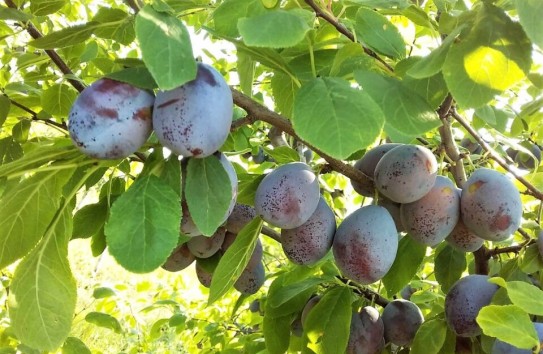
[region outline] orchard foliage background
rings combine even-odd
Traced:
[[[298,0],[180,0],[128,1],[6,0],[0,7],[0,197],[0,267],[2,274],[0,321],[0,353],[62,351],[81,354],[91,349],[104,352],[179,351],[270,352],[298,351],[337,352],[346,346],[352,310],[368,304],[385,305],[409,284],[414,292],[410,299],[422,309],[425,320],[409,350],[419,353],[489,352],[495,337],[526,349],[539,346],[530,321],[543,321],[543,260],[535,241],[541,229],[543,176],[537,165],[519,169],[536,153],[529,147],[543,142],[542,90],[543,2],[536,0],[471,1],[467,0],[342,0],[338,1]],[[104,75],[148,90],[171,89],[195,78],[194,53],[221,72],[231,86],[236,107],[231,133],[221,150],[234,162],[239,182],[238,203],[252,204],[256,188],[265,173],[279,165],[304,159],[319,176],[320,190],[340,221],[361,204],[373,203],[354,192],[348,179],[371,185],[371,180],[351,165],[370,148],[386,140],[427,146],[438,158],[441,173],[454,179],[459,188],[476,167],[489,167],[513,176],[523,200],[523,221],[520,229],[506,242],[490,243],[473,253],[460,253],[444,243],[432,249],[402,237],[394,265],[383,280],[364,287],[341,276],[330,254],[311,268],[288,262],[280,248],[278,230],[264,225],[257,218],[243,230],[228,259],[222,258],[209,293],[202,287],[196,293],[191,269],[172,276],[159,268],[179,240],[180,206],[180,171],[178,159],[162,148],[154,136],[136,153],[124,160],[100,161],[83,156],[70,142],[65,124],[72,103],[83,88]],[[446,325],[443,312],[444,298],[452,284],[467,273],[491,274],[501,289],[479,320],[485,334],[475,338],[456,338]],[[192,167],[187,180],[199,195],[188,200],[200,213],[194,220],[209,235],[218,227],[229,197],[226,173],[202,174],[215,164],[206,159]],[[262,230],[267,282],[257,294],[248,297],[230,289],[246,262]],[[313,293],[323,296],[301,336],[290,328]],[[458,143],[465,136],[483,147],[471,151]],[[102,253],[111,253],[122,267],[134,273],[154,273],[130,276]],[[107,275],[90,270],[97,261],[107,264]],[[523,160],[513,160],[505,150],[518,150]],[[142,213],[152,211],[153,218],[141,218]],[[385,351],[400,351],[387,345]]]

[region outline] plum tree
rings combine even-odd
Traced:
[[[154,105],[153,116],[153,128],[160,142],[178,155],[200,158],[208,156],[216,152],[224,143],[230,130],[233,112],[233,103],[231,91],[221,74],[211,66],[203,63],[197,63],[197,75],[195,79],[175,89],[158,92]]]
[[[460,218],[452,231],[446,238],[445,241],[456,249],[465,252],[474,252],[483,246],[484,240],[479,237],[469,229],[466,227],[461,218]]]
[[[161,267],[166,270],[170,272],[176,272],[184,269],[194,262],[196,258],[193,253],[189,250],[187,243],[183,243],[174,250],[167,260]]]
[[[384,143],[386,144],[379,145],[367,151],[361,159],[357,160],[353,167],[364,173],[367,177],[373,178],[375,172],[375,168],[377,164],[386,152],[402,144],[394,143]],[[355,180],[351,179],[351,184],[354,190],[358,193],[364,196],[370,197],[374,197],[375,191],[373,186],[369,184],[363,184]]]
[[[312,265],[321,259],[327,254],[331,247],[336,229],[335,215],[322,196],[319,202],[317,208],[312,215],[304,224],[292,229],[283,229],[281,232],[281,242],[283,250],[288,259],[297,264],[302,265]]]
[[[335,261],[337,266],[345,276],[362,284],[370,284],[380,279],[387,273],[395,259],[398,246],[398,234],[393,220],[389,212],[383,207],[373,205],[361,207],[345,218],[338,228],[335,235],[332,248]]]
[[[195,236],[190,238],[187,243],[188,248],[192,254],[199,258],[208,258],[214,255],[221,247],[225,238],[226,229],[224,227],[220,227],[213,235],[209,237],[203,236]]]
[[[510,344],[504,342],[496,338],[492,347],[491,354],[529,354],[534,352],[531,350],[520,349]],[[543,323],[534,322],[534,326],[538,335],[540,342],[543,342]],[[541,353],[543,349],[538,352]]]
[[[106,78],[102,78],[96,81],[88,87],[84,89],[74,102],[69,113],[68,128],[72,140],[79,150],[92,157],[102,159],[118,159],[127,157],[139,149],[146,141],[150,135],[152,128],[151,113],[155,98],[153,94],[145,90],[140,89],[129,84]]]
[[[408,203],[413,202],[421,198],[428,193],[433,186],[435,182],[437,174],[437,162],[435,157],[430,150],[422,146],[405,144],[395,147],[382,156],[375,168],[374,180],[375,185],[379,192],[391,200],[400,203]]]
[[[346,352],[349,354],[370,354],[381,353],[385,345],[384,334],[384,326],[383,321],[378,311],[373,307],[369,306],[365,306],[358,312],[354,312],[352,316],[350,327],[349,339]]]
[[[473,173],[467,181],[462,191],[461,198],[461,216],[465,225],[478,236],[486,240],[495,241],[502,241],[510,237],[513,233],[520,225],[522,214],[522,205],[519,192],[512,182],[504,175],[494,170],[484,168],[480,168]]]
[[[453,183],[449,178],[442,176],[437,176],[434,185],[426,195],[414,202],[402,204],[400,210],[401,220],[406,232],[414,239],[428,246],[434,247],[446,238],[454,228],[460,217],[460,197]]]
[[[267,222],[283,229],[291,229],[300,226],[308,220],[316,209],[320,198],[320,193],[318,180],[307,164],[295,162],[280,166],[267,175],[260,183],[256,191],[254,204],[256,212]]]
[[[409,346],[413,340],[417,332],[424,320],[424,318],[420,309],[417,305],[410,301],[402,299],[395,299],[385,306],[382,316],[382,320],[384,325],[384,332],[385,340],[399,346]]]
[[[488,276],[476,274],[472,274],[462,278],[455,282],[447,294],[445,300],[445,314],[446,320],[450,328],[460,337],[470,337],[478,335],[482,333],[481,329],[477,323],[476,318],[481,308],[489,304],[492,298],[498,289],[498,285],[488,282]]]
[[[226,222],[225,226],[228,231],[235,234],[239,233],[244,226],[257,216],[254,207],[247,205],[238,203],[234,207]]]

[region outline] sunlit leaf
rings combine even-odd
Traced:
[[[447,323],[442,319],[433,319],[423,323],[419,328],[411,345],[411,354],[435,354],[440,353],[446,338],[447,332]]]

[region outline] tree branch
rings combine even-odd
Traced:
[[[50,58],[53,62],[60,70],[64,75],[70,75],[75,76],[71,70],[67,65],[63,59],[53,50],[45,50],[46,53]],[[32,38],[37,39],[43,37],[43,36],[35,26],[29,22],[23,25]],[[79,81],[74,79],[69,78],[67,79],[74,88],[80,92],[84,90],[85,86]],[[17,9],[16,4],[11,0],[4,0],[6,5],[10,8]]]
[[[238,91],[232,88],[231,90],[233,95],[234,103],[239,107],[244,109],[248,114],[249,119],[253,121],[258,120],[263,121],[272,125],[290,135],[301,142],[320,156],[336,171],[344,175],[349,178],[367,186],[373,188],[374,184],[371,178],[352,166],[332,157],[300,138],[294,130],[289,120],[277,113],[271,110]]]
[[[354,292],[363,297],[369,300],[374,302],[382,307],[386,307],[390,301],[376,292],[368,288],[356,283],[345,277],[341,276],[337,276],[336,278],[345,284],[354,287]]]
[[[324,11],[312,0],[305,0],[305,3],[311,7],[314,11],[317,17],[319,17],[323,19],[335,27],[337,31],[344,35],[353,42],[357,42],[352,32],[343,25],[337,21],[338,20],[328,13]],[[388,64],[373,51],[363,45],[362,47],[365,53],[378,61],[388,70],[392,72],[394,71],[393,67]]]
[[[281,243],[281,235],[277,232],[271,228],[265,225],[263,225],[261,232],[263,234],[271,238],[280,243]]]
[[[66,131],[67,131],[67,127],[65,123],[59,123],[55,121],[48,119],[41,119],[39,118],[37,113],[31,109],[13,100],[6,95],[5,96],[9,99],[10,103],[19,108],[30,114],[33,121],[35,121],[44,122],[44,123]]]
[[[487,143],[479,135],[470,125],[466,120],[458,114],[454,108],[451,110],[451,114],[457,122],[465,128],[468,132],[482,147],[486,151],[487,151],[491,158],[497,162],[501,166],[510,173],[522,184],[527,188],[529,194],[538,199],[543,201],[543,193],[540,191],[517,172]]]

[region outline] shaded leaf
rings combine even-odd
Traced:
[[[405,43],[399,31],[386,17],[371,9],[361,6],[356,15],[355,30],[357,35],[362,42],[369,47],[377,52],[392,58],[398,59],[405,57]]]
[[[440,353],[447,335],[447,324],[443,319],[437,318],[424,322],[418,329],[410,349],[412,354],[435,354]]]
[[[403,237],[399,242],[397,255],[392,266],[382,280],[389,296],[392,296],[398,293],[413,278],[424,259],[427,247],[415,241],[410,237]]]
[[[119,334],[123,332],[122,328],[119,322],[116,318],[109,314],[101,312],[89,312],[85,317],[86,321],[100,327],[107,328]]]
[[[136,273],[143,273],[152,271],[164,263],[177,244],[180,230],[181,213],[180,198],[165,182],[153,175],[147,175],[139,179],[124,193],[116,199],[110,210],[110,216],[104,230],[108,247],[111,254],[117,261],[121,265],[126,269]]]
[[[145,67],[135,67],[129,68],[108,74],[106,77],[119,81],[131,84],[132,85],[144,89],[152,90],[157,88],[158,86],[148,69]]]
[[[43,16],[55,13],[59,10],[66,4],[66,0],[32,0],[30,3],[30,12],[35,16]]]
[[[217,7],[213,13],[214,25],[215,30],[223,35],[231,37],[238,37],[239,33],[237,25],[240,18],[249,17],[261,14],[266,12],[261,0],[225,0]]]
[[[270,354],[282,354],[286,352],[289,346],[290,338],[290,327],[292,320],[292,315],[287,315],[279,317],[274,317],[265,315],[263,321],[263,333],[265,340],[266,348]]]
[[[445,294],[457,280],[461,278],[463,271],[467,268],[466,253],[455,249],[449,245],[447,245],[437,252],[435,256],[435,276]]]
[[[85,24],[65,28],[55,32],[49,33],[40,38],[35,39],[29,42],[28,45],[40,49],[48,49],[63,48],[84,42],[90,37],[95,28],[94,24],[89,23]]]
[[[138,40],[142,54],[143,60],[157,83],[160,89],[165,90],[173,89],[195,78],[196,76],[196,63],[193,56],[189,33],[181,20],[169,14],[155,11],[152,6],[146,4],[138,13],[136,20],[136,36]]]
[[[273,297],[269,298],[268,305],[272,307],[278,307],[282,305],[300,293],[306,291],[306,290],[315,288],[318,285],[326,281],[326,279],[314,277],[311,277],[298,282],[286,285],[280,289],[275,293]]]
[[[68,337],[64,343],[62,347],[62,354],[91,354],[91,352],[89,348],[85,345],[85,343],[78,338],[74,337]]]
[[[247,224],[243,228],[236,237],[234,241],[221,258],[213,275],[209,293],[208,304],[211,304],[220,298],[230,290],[247,265],[251,257],[260,233],[263,223],[262,219],[257,217]]]
[[[274,10],[272,11],[267,11],[262,14],[250,17],[243,18],[238,21],[238,29],[246,45],[256,47],[281,48],[292,47],[304,39],[305,35],[310,29],[304,17],[300,16],[297,11]]]
[[[47,112],[56,117],[66,118],[69,114],[72,105],[76,98],[78,94],[72,87],[65,84],[54,84],[43,92],[41,99],[42,108]]]
[[[0,128],[1,128],[5,121],[10,110],[10,107],[11,103],[7,96],[1,95],[0,96]]]
[[[232,199],[232,188],[230,178],[228,174],[220,161],[216,156],[212,155],[205,158],[193,158],[188,161],[185,192],[184,198],[187,202],[191,217],[194,222],[203,235],[210,236],[214,234],[219,226],[225,221],[225,217]]]
[[[381,110],[369,95],[357,89],[351,87],[348,81],[335,78],[317,78],[305,85],[297,92],[295,100],[292,121],[294,128],[301,138],[330,155],[339,159],[345,159],[355,152],[372,144],[379,135],[383,126],[384,118]]]

